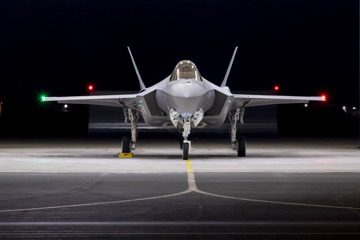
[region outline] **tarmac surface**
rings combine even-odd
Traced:
[[[0,239],[265,239],[360,239],[360,150],[356,148],[356,140],[342,139],[248,139],[248,157],[240,158],[229,148],[230,144],[221,140],[193,140],[193,150],[188,161],[181,160],[181,154],[176,141],[159,139],[155,141],[145,140],[139,143],[133,158],[116,158],[119,150],[118,142],[113,140],[86,140],[82,139],[62,140],[0,140]]]

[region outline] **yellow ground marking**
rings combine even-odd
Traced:
[[[120,158],[132,158],[133,157],[133,153],[119,153],[118,156]]]
[[[193,173],[194,172],[191,164],[190,160],[186,160],[186,165],[188,174],[189,173]]]

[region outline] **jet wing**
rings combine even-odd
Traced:
[[[122,95],[100,95],[84,96],[80,96],[58,97],[45,97],[41,100],[45,102],[48,101],[57,101],[58,103],[71,104],[80,104],[99,105],[103,106],[120,107],[131,107],[131,106],[136,104],[137,100],[138,94],[124,94]]]
[[[256,95],[238,94],[234,94],[234,102],[235,108],[242,107],[250,107],[267,105],[282,104],[304,103],[308,103],[310,101],[326,101],[324,97],[317,97],[313,96],[313,97],[293,96],[289,96],[267,95]]]

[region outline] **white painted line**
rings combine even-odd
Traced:
[[[0,210],[0,214],[1,213],[15,212],[26,211],[47,210],[52,209],[70,208],[79,207],[93,206],[102,205],[125,203],[138,201],[142,201],[158,199],[172,197],[186,194],[190,192],[191,191],[187,190],[182,192],[171,194],[158,196],[152,197],[134,199],[124,200],[112,201],[102,202],[86,203],[82,204],[64,205],[52,206],[46,207],[28,208],[18,209]]]
[[[201,221],[203,222],[195,221],[130,221],[123,221],[97,222],[99,221],[75,222],[72,221],[68,222],[55,221],[37,222],[0,222],[0,227],[7,226],[44,226],[48,225],[57,226],[90,226],[94,225],[105,226],[139,226],[143,225],[162,226],[178,226],[183,225],[190,226],[280,226],[284,225],[293,226],[327,226],[360,226],[360,222],[356,221],[348,221],[344,222],[332,221],[294,221],[296,222],[288,221]]]
[[[113,204],[126,203],[130,202],[151,200],[174,197],[187,194],[193,192],[214,197],[251,202],[282,205],[300,206],[305,207],[330,208],[331,209],[356,210],[360,210],[360,208],[354,207],[336,206],[328,205],[308,204],[287,202],[256,199],[243,198],[239,197],[235,197],[211,193],[200,190],[197,188],[196,181],[193,169],[191,165],[190,160],[186,160],[187,171],[188,189],[182,192],[152,197],[133,199],[113,201],[88,203],[68,205],[63,205],[44,207],[30,208],[16,209],[0,210],[0,213],[18,212],[25,211],[30,211],[45,210],[54,209],[69,208],[82,207],[102,205]]]
[[[242,201],[253,202],[265,203],[270,204],[286,205],[299,206],[309,207],[326,208],[336,209],[355,210],[360,210],[360,208],[352,207],[337,206],[327,205],[308,204],[298,203],[287,202],[277,201],[263,200],[257,199],[253,199],[237,197],[228,196],[224,195],[214,194],[199,190],[197,190],[198,193],[215,197],[238,200]]]
[[[41,231],[41,235],[50,235],[54,236],[65,235],[75,235],[73,234],[80,235],[360,235],[360,232],[301,232],[261,232],[263,233],[255,232],[193,232],[195,233],[187,232],[155,232],[151,233],[139,232],[133,232],[123,233],[115,232],[111,233],[107,232],[90,232],[92,233],[86,232],[78,231],[71,232],[67,231],[65,232],[57,231],[56,233],[52,232],[45,232]],[[13,236],[34,235],[39,235],[39,231],[10,231],[8,232],[0,232],[0,236]]]

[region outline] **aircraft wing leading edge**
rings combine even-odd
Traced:
[[[136,104],[137,100],[136,98],[139,94],[127,94],[125,95],[100,95],[84,96],[80,96],[58,97],[45,97],[41,100],[44,101],[57,101],[58,103],[71,104],[82,104],[99,105],[103,106],[122,107],[127,107]]]
[[[242,107],[249,107],[260,106],[278,104],[282,104],[303,103],[307,103],[310,101],[326,101],[324,98],[320,97],[311,97],[293,96],[289,96],[267,95],[256,95],[238,94],[234,94],[234,102],[235,108]]]

